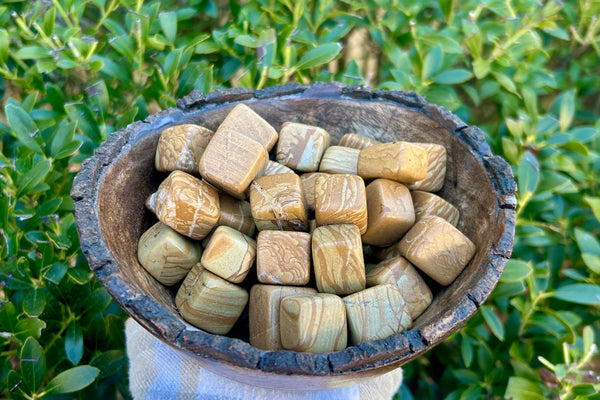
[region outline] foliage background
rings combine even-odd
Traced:
[[[600,360],[597,356],[600,302],[600,196],[598,192],[600,108],[600,1],[466,0],[412,1],[396,0],[250,0],[245,2],[205,0],[180,1],[94,0],[11,0],[0,3],[0,95],[4,111],[0,124],[0,237],[0,397],[27,398],[128,398],[123,329],[125,315],[93,277],[79,248],[69,191],[73,177],[80,165],[111,132],[160,109],[175,105],[175,100],[195,88],[205,92],[215,88],[237,86],[260,87],[293,81],[333,80],[395,90],[414,90],[486,130],[492,149],[512,163],[519,185],[517,237],[512,260],[491,298],[466,327],[434,350],[405,367],[405,379],[398,398],[494,399],[599,398]]]

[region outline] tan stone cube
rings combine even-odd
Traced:
[[[315,185],[316,179],[320,176],[325,176],[330,174],[318,172],[311,172],[300,175],[303,193],[306,206],[309,212],[314,212],[315,208]]]
[[[304,202],[301,184],[300,177],[294,174],[278,174],[259,177],[252,183],[250,191],[250,201],[252,213],[258,230],[283,230],[308,231],[308,220]]]
[[[410,228],[414,224],[415,218],[414,210],[410,193],[406,186],[397,182],[386,179],[376,179],[366,186],[366,191],[368,210],[368,227],[362,238],[363,243],[381,246],[387,246],[399,240]]]
[[[311,288],[287,286],[281,286],[257,284],[252,287],[250,292],[249,305],[249,338],[251,345],[260,349],[273,351],[282,350],[280,331],[280,304],[282,299],[289,296],[317,295],[316,289]]]
[[[278,137],[277,131],[266,121],[251,108],[243,104],[238,104],[231,110],[217,130],[217,133],[230,130],[238,132],[251,139],[261,144],[268,153],[271,150],[277,141]]]
[[[179,170],[191,173],[197,173],[198,169],[199,161],[204,151],[213,135],[212,131],[204,127],[192,124],[183,124],[170,127],[163,130],[158,142],[155,158],[155,166],[158,171],[165,172],[170,172],[175,170]]]
[[[330,146],[325,151],[320,162],[319,171],[322,172],[336,174],[344,174],[357,175],[357,167],[360,150],[348,147],[338,146]]]
[[[235,198],[242,199],[246,197],[245,191],[256,176],[261,174],[268,159],[268,153],[261,144],[234,130],[220,128],[211,140],[201,158],[199,168],[200,175],[207,181]]]
[[[284,165],[279,163],[279,162],[269,160],[266,164],[264,171],[262,175],[263,176],[273,175],[285,173],[290,173],[294,174],[295,172],[291,169]]]
[[[366,136],[354,133],[348,133],[343,135],[339,142],[339,146],[343,146],[358,149],[360,150],[375,144],[380,144],[380,142],[376,140]]]
[[[319,127],[292,122],[287,122],[283,124],[279,134],[276,153],[276,160],[280,163],[295,170],[307,172],[317,171],[323,153],[330,143],[330,137],[327,131]]]
[[[412,191],[411,194],[415,211],[415,220],[416,222],[427,216],[438,216],[445,219],[454,226],[457,226],[460,213],[454,206],[444,199],[432,193],[420,191]]]
[[[340,295],[350,294],[364,289],[366,285],[365,270],[360,233],[357,227],[351,224],[339,224],[322,226],[315,229],[312,235],[312,257],[316,283],[319,292],[333,293]]]
[[[239,200],[222,193],[219,193],[220,205],[220,216],[216,226],[228,226],[235,229],[248,236],[253,236],[255,231],[255,225],[252,217],[250,203],[247,201]]]
[[[183,318],[193,325],[210,333],[224,335],[229,332],[243,311],[248,301],[248,292],[244,289],[223,279],[204,269],[201,265],[197,263],[187,275],[177,293],[175,300],[176,305]]]
[[[182,171],[173,171],[161,184],[157,190],[154,203],[156,215],[159,220],[178,232],[198,241],[208,235],[218,221],[220,213],[219,198],[217,191],[210,185]]]
[[[286,297],[280,302],[280,324],[281,344],[284,349],[302,352],[333,352],[343,350],[347,344],[347,337],[346,314],[343,301],[340,297],[330,294],[319,294],[315,295]]]
[[[375,286],[343,298],[346,308],[348,325],[352,344],[357,345],[361,342],[385,338],[393,334],[400,333],[407,329],[413,324],[405,302],[398,288],[393,283]]]
[[[315,214],[317,226],[332,224],[349,223],[356,225],[359,229],[361,234],[364,234],[367,230],[368,217],[366,192],[364,182],[359,176],[353,175],[331,174],[333,175],[322,176],[317,178],[315,184]]]
[[[311,235],[305,232],[285,231],[266,230],[260,232],[257,238],[257,252],[256,259],[258,280],[262,283],[266,283],[284,285],[297,285],[299,286],[308,284],[310,278],[311,256]]]
[[[419,220],[403,238],[400,242],[400,249],[403,256],[422,271],[442,285],[446,286],[452,283],[472,258],[476,250],[475,246],[465,235],[444,219],[436,216],[429,216]]]
[[[365,179],[380,178],[384,178],[389,179],[403,183],[412,183],[424,179],[427,173],[428,163],[427,152],[419,145],[407,142],[393,142],[373,145],[360,150],[357,167],[358,175]]]
[[[431,192],[438,192],[443,186],[446,172],[447,154],[445,147],[441,145],[428,143],[414,143],[426,149],[428,157],[428,165],[426,177],[422,180],[417,181],[413,183],[408,183],[407,186],[410,190],[419,190]]]
[[[429,306],[433,298],[431,290],[415,268],[403,257],[395,257],[381,262],[367,273],[366,278],[368,287],[380,285],[388,283],[395,284],[400,291],[405,302],[409,315],[413,321]]]
[[[158,222],[142,234],[138,242],[138,259],[141,265],[155,278],[164,285],[170,286],[182,280],[193,266],[200,261],[200,248],[199,244],[181,235],[161,222]]]
[[[201,262],[204,267],[208,270],[232,283],[241,283],[246,277],[255,260],[256,252],[256,242],[251,238],[234,229],[227,226],[220,226],[214,232],[202,255]]]

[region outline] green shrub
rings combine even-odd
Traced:
[[[600,108],[600,5],[597,0],[572,2],[491,0],[469,1],[342,0],[251,0],[245,3],[199,0],[189,2],[114,0],[14,0],[0,4],[0,91],[5,114],[0,126],[0,224],[0,396],[31,399],[73,392],[79,398],[128,397],[123,325],[126,316],[94,278],[79,248],[69,193],[73,176],[82,161],[112,132],[174,103],[193,88],[206,92],[218,87],[243,86],[258,88],[293,81],[337,80],[349,84],[370,84],[387,89],[417,91],[484,129],[495,153],[503,155],[513,166],[519,183],[517,235],[512,259],[491,298],[458,334],[405,367],[405,382],[397,396],[404,398],[484,399],[600,398],[596,338],[599,332],[600,278],[600,196],[598,192]],[[349,59],[351,51],[363,49],[361,59]]]

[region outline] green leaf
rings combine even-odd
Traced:
[[[168,41],[172,44],[174,43],[177,36],[177,16],[175,12],[171,11],[169,12],[161,12],[158,17],[159,17],[159,22],[162,30],[166,37]]]
[[[270,68],[273,63],[275,57],[276,47],[276,31],[273,29],[264,29],[260,34],[257,44],[257,52],[258,64],[265,68]]]
[[[72,321],[68,326],[64,344],[66,354],[67,358],[73,365],[77,365],[81,359],[83,354],[83,349],[84,341],[81,328],[76,321]]]
[[[562,132],[566,131],[572,123],[575,113],[575,90],[570,90],[562,94],[560,102],[559,121],[559,127]]]
[[[475,76],[479,79],[482,79],[486,77],[489,73],[491,68],[490,66],[490,62],[486,60],[479,58],[477,58],[473,63],[473,67]]]
[[[524,261],[516,259],[511,259],[507,264],[503,273],[500,279],[501,282],[517,282],[523,280],[530,275],[533,270],[532,266],[528,263]]]
[[[93,358],[90,363],[91,365],[100,369],[100,373],[99,378],[102,379],[109,377],[118,372],[122,372],[124,368],[127,364],[127,356],[123,350],[109,350]]]
[[[33,288],[25,297],[23,304],[23,309],[28,315],[33,317],[38,316],[43,312],[47,302],[46,292],[44,288]]]
[[[65,104],[65,110],[70,119],[77,122],[77,126],[81,132],[92,140],[97,146],[103,139],[102,135],[95,120],[91,111],[88,106],[81,102],[73,103]]]
[[[586,203],[588,204],[597,220],[600,221],[600,198],[596,197],[584,196],[583,198]]]
[[[589,383],[582,383],[572,386],[571,391],[574,395],[579,396],[588,396],[599,393],[598,392],[598,390],[593,384]]]
[[[30,59],[35,60],[48,57],[52,57],[51,56],[49,49],[39,46],[27,46],[19,49],[14,55],[15,58],[22,60],[28,60]]]
[[[442,84],[455,84],[462,83],[472,78],[473,75],[472,72],[465,69],[455,69],[451,70],[445,71],[441,73],[434,77],[434,82]]]
[[[26,340],[30,336],[38,339],[41,335],[41,331],[46,328],[46,323],[39,319],[34,317],[30,317],[18,321],[15,327],[15,331],[14,333],[17,338],[22,341]]]
[[[575,228],[574,233],[575,231],[575,237],[578,245],[582,253],[588,253],[594,255],[600,255],[600,244],[598,240],[591,234],[579,228]]]
[[[52,164],[50,160],[45,159],[40,161],[31,168],[26,174],[19,177],[18,184],[17,197],[21,197],[25,194],[27,194],[39,184],[46,176],[49,172],[52,166]]]
[[[20,354],[20,360],[21,374],[25,383],[29,388],[32,393],[36,393],[42,384],[46,366],[46,361],[44,351],[38,342],[32,337],[28,337],[25,341]]]
[[[34,138],[39,133],[39,129],[33,120],[19,105],[12,103],[7,103],[5,107],[5,115],[11,128],[11,134],[23,144],[30,149],[38,153],[42,153],[42,150],[40,146]]]
[[[439,45],[432,48],[427,54],[424,59],[421,74],[422,79],[428,79],[434,75],[439,69],[441,65],[443,58],[443,53],[441,47]]]
[[[520,95],[517,90],[516,86],[512,79],[505,74],[496,71],[492,71],[492,74],[495,78],[497,82],[507,90],[512,93],[520,97]]]
[[[502,323],[498,317],[490,306],[484,306],[480,308],[486,322],[490,328],[492,332],[499,340],[504,341],[504,328]]]
[[[245,47],[254,48],[258,47],[257,46],[257,38],[251,35],[238,35],[234,40],[235,43]]]
[[[63,262],[55,262],[44,274],[44,278],[52,283],[56,284],[60,283],[60,282],[67,272],[68,266]]]
[[[545,400],[546,398],[540,385],[522,377],[513,376],[509,378],[507,388],[504,397],[505,399],[524,400]]]
[[[80,366],[72,368],[62,372],[53,378],[48,384],[46,388],[46,394],[54,394],[71,393],[82,389],[90,385],[96,378],[99,372],[97,368],[85,365],[87,366]]]
[[[518,168],[518,183],[519,193],[522,199],[527,194],[534,194],[540,179],[540,171],[539,164],[535,156],[530,151],[525,151],[520,160]]]
[[[305,54],[301,58],[294,68],[296,70],[301,70],[310,68],[322,65],[327,63],[331,61],[337,57],[342,49],[342,45],[339,43],[328,43],[319,46],[310,50]]]
[[[578,283],[576,284],[571,284],[563,286],[550,293],[554,298],[573,303],[589,305],[600,305],[600,286],[592,284]]]
[[[595,334],[593,328],[590,326],[585,326],[583,330],[583,345],[584,353],[588,353],[592,352],[593,348],[591,347],[595,345]]]
[[[9,35],[6,29],[0,29],[0,64],[4,64],[7,62],[8,58],[9,51],[10,41]]]

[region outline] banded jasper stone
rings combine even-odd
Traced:
[[[246,235],[253,236],[255,231],[255,225],[252,217],[250,203],[246,201],[235,199],[225,194],[221,193],[219,194],[220,204],[220,216],[216,226],[227,226],[237,230]]]
[[[315,172],[311,172],[300,175],[303,193],[306,206],[309,212],[313,213],[315,210],[315,185],[316,179],[320,176],[324,176],[328,175],[327,173]]]
[[[295,173],[293,170],[286,166],[277,162],[269,160],[266,164],[265,169],[262,176],[274,175],[278,174],[287,173]]]
[[[282,350],[280,331],[280,304],[282,299],[291,296],[307,296],[316,295],[317,291],[313,288],[256,284],[252,288],[250,292],[249,305],[249,338],[251,345],[260,349],[273,351]]]
[[[278,137],[277,131],[265,120],[253,110],[249,107],[243,104],[238,104],[231,110],[217,130],[217,133],[224,131],[235,131],[261,144],[268,153],[271,150],[277,141]]]
[[[250,201],[252,213],[258,230],[283,230],[308,231],[308,220],[305,208],[301,184],[300,177],[295,174],[278,174],[276,175],[262,176],[253,182],[250,189]]]
[[[196,264],[187,275],[177,293],[175,300],[176,305],[183,318],[193,325],[210,333],[224,335],[229,332],[242,313],[248,301],[248,293],[245,289],[227,281],[204,269],[200,264]]]
[[[268,159],[268,153],[261,144],[234,130],[230,129],[219,128],[208,145],[201,158],[199,165],[199,174],[207,181],[228,194],[239,199],[244,199],[246,195],[245,191],[256,176],[261,174]]]
[[[233,283],[241,283],[246,277],[255,260],[256,252],[256,242],[251,238],[234,229],[227,226],[221,226],[216,228],[202,255],[201,262],[206,269],[226,280]]]
[[[447,155],[445,147],[441,145],[428,143],[414,143],[426,150],[428,158],[428,164],[426,177],[422,180],[417,181],[413,183],[408,183],[407,186],[410,190],[418,190],[430,192],[436,192],[442,189],[444,183],[446,171]]]
[[[346,314],[343,301],[340,297],[330,294],[318,294],[306,296],[290,296],[281,300],[280,309],[280,326],[281,344],[284,349],[302,352],[333,352],[345,349],[347,344],[347,337]]]
[[[358,134],[354,133],[347,133],[340,139],[339,146],[349,147],[361,150],[362,149],[376,144],[380,144],[380,142],[376,140],[363,135]]]
[[[367,214],[367,200],[364,182],[359,176],[352,175],[333,174],[319,177],[315,180],[315,214],[317,226],[332,224],[337,224],[350,223],[356,225],[363,235],[367,230],[368,215]]]
[[[428,216],[437,216],[445,219],[454,226],[457,226],[459,219],[459,211],[450,203],[441,197],[431,193],[420,191],[412,191],[411,194],[415,212],[415,220],[416,222]]]
[[[330,146],[325,151],[320,162],[319,171],[322,172],[334,174],[344,174],[357,175],[357,167],[360,150],[341,146]]]
[[[402,294],[402,296],[406,303],[407,310],[412,320],[415,320],[428,307],[431,302],[433,297],[430,289],[414,267],[403,257],[395,257],[381,262],[367,273],[366,278],[368,287],[380,285],[388,283],[395,284]]]
[[[308,284],[310,278],[311,256],[311,234],[303,232],[266,230],[260,232],[257,238],[257,255],[256,259],[258,279],[260,283],[266,283],[284,285],[297,285],[299,286]]]
[[[436,216],[429,216],[419,220],[403,238],[400,242],[400,250],[403,256],[422,271],[442,285],[446,286],[452,283],[472,258],[476,250],[475,246],[465,235],[444,219]]]
[[[357,169],[358,175],[365,179],[382,178],[390,179],[402,183],[412,183],[426,178],[428,163],[427,152],[420,146],[416,144],[407,142],[394,142],[374,145],[361,149],[358,159]]]
[[[330,136],[328,132],[321,128],[314,126],[291,122],[287,122],[282,125],[279,135],[276,152],[276,160],[280,163],[295,170],[307,172],[317,171],[323,153],[330,143]]]
[[[155,197],[155,211],[159,220],[181,234],[196,240],[202,239],[209,234],[217,222],[220,214],[219,197],[217,191],[205,182],[181,171],[174,171],[160,184]]]
[[[174,126],[167,128],[162,132],[158,142],[155,158],[155,166],[158,171],[165,172],[170,172],[176,170],[181,170],[190,173],[197,173],[199,161],[213,134],[212,130],[193,124],[183,124]]]
[[[357,227],[351,224],[339,224],[316,227],[312,235],[312,257],[316,283],[319,292],[331,293],[342,295],[354,293],[364,289],[366,285],[365,270],[360,233]]]
[[[143,233],[138,242],[138,259],[141,265],[155,278],[164,285],[168,286],[173,285],[183,279],[194,265],[200,261],[200,248],[199,244],[179,234],[161,222],[158,222]]]
[[[385,338],[393,334],[400,333],[412,326],[412,320],[407,309],[407,306],[399,289],[394,284],[385,284],[372,287],[343,298],[346,308],[348,325],[352,344],[357,345],[361,342]]]
[[[368,221],[367,230],[362,236],[363,243],[380,246],[387,246],[399,240],[405,232],[407,232],[414,223],[415,219],[415,215],[410,193],[406,186],[394,181],[385,179],[376,179],[366,186],[366,193],[368,209]]]

